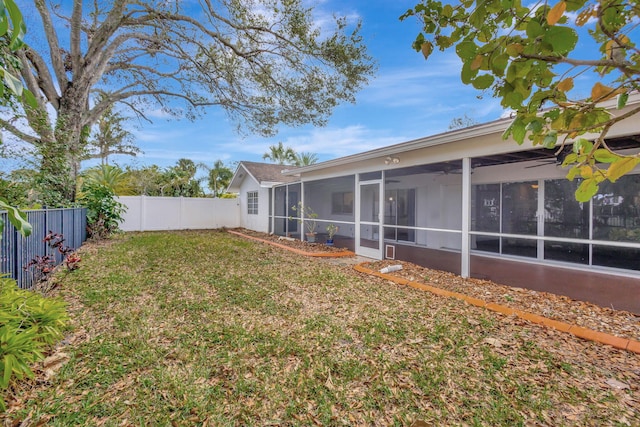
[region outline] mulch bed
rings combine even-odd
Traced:
[[[401,264],[403,269],[390,274],[416,282],[426,284],[447,290],[461,293],[490,302],[533,313],[552,319],[631,339],[640,340],[640,316],[624,311],[601,307],[588,302],[574,300],[568,297],[554,294],[498,284],[487,280],[469,278],[465,279],[455,274],[422,267],[411,263],[387,260],[369,263],[368,267],[374,270],[378,270],[387,266]]]
[[[447,290],[462,293],[470,296],[543,316],[548,318],[630,339],[640,340],[640,316],[632,313],[598,306],[594,304],[559,295],[503,285],[486,280],[469,278],[465,279],[452,273],[422,267],[411,263],[394,260],[385,260],[368,263],[367,267],[373,270],[378,270],[391,265],[401,264],[403,269],[392,273],[392,275]],[[340,252],[343,248],[330,247],[320,243],[311,244],[297,240],[282,239],[278,236],[242,229],[237,229],[242,233],[310,252]]]
[[[270,241],[308,252],[317,253],[324,253],[328,252],[333,253],[344,252],[347,248],[332,246],[328,246],[324,243],[317,242],[315,243],[309,243],[305,241],[302,241],[298,238],[288,238],[272,234],[268,234],[242,228],[238,228],[233,230],[246,235]]]

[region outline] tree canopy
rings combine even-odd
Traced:
[[[22,14],[14,0],[0,0],[0,75],[2,78],[2,83],[0,86],[0,96],[3,105],[10,104],[14,98],[29,97],[29,102],[33,101],[31,94],[24,91],[24,87],[17,72],[20,68],[19,59],[16,52],[24,46],[24,37],[26,32],[26,28]]]
[[[573,152],[564,159],[564,166],[571,166],[567,178],[581,177],[582,181],[576,193],[577,200],[586,201],[598,192],[598,184],[606,180],[614,182],[640,164],[640,153],[624,155],[611,149],[606,142],[607,134],[613,125],[640,112],[638,105],[617,114],[612,113],[603,102],[617,99],[617,109],[624,109],[630,94],[639,89],[640,53],[635,41],[639,13],[637,3],[629,0],[561,0],[554,3],[534,2],[526,7],[518,0],[460,0],[449,4],[434,0],[423,0],[400,18],[418,17],[423,26],[423,32],[419,34],[412,46],[428,59],[436,47],[440,50],[454,49],[462,62],[461,81],[481,91],[489,91],[498,98],[504,108],[513,110],[515,118],[504,135],[505,139],[511,137],[520,144],[528,140],[534,144],[556,149],[560,154],[566,145],[571,144]],[[579,79],[591,81],[590,96],[578,98],[572,90]],[[597,47],[588,53],[591,57],[582,59],[576,52],[579,40],[583,45],[588,40]],[[597,134],[595,139],[587,139],[585,134]]]
[[[465,113],[462,117],[454,117],[450,122],[448,128],[450,130],[461,129],[473,126],[479,123],[476,120],[469,116]]]
[[[148,110],[157,108],[193,119],[204,106],[220,106],[241,131],[272,135],[279,125],[324,124],[335,106],[342,102],[353,102],[357,91],[367,83],[375,68],[359,33],[360,25],[339,17],[321,28],[302,0],[227,1],[217,0],[159,2],[151,0],[75,1],[54,5],[44,0],[33,0],[35,12],[27,24],[43,41],[17,51],[19,63],[6,65],[21,76],[22,82],[34,95],[35,103],[22,102],[22,108],[17,117],[0,119],[0,127],[33,146],[40,157],[40,184],[49,198],[48,205],[55,205],[74,200],[79,161],[84,152],[89,129],[114,104],[126,105],[140,117],[148,119]]]
[[[23,47],[23,39],[26,29],[21,12],[13,0],[0,0],[0,73],[2,80],[0,87],[0,104],[13,108],[13,101],[23,99],[26,104],[33,105],[33,98],[30,92],[25,90],[15,71],[19,66],[19,60],[16,52]],[[0,198],[0,209],[7,210],[9,222],[24,236],[28,236],[32,229],[30,224],[26,220],[26,215]],[[4,227],[4,221],[0,217],[0,240]],[[8,187],[1,190],[9,190]]]

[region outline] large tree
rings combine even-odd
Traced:
[[[572,166],[567,177],[571,179],[580,176],[584,179],[575,194],[580,201],[589,200],[598,190],[598,184],[606,180],[614,182],[640,163],[640,153],[624,155],[607,147],[606,136],[613,125],[640,112],[640,107],[636,105],[623,113],[611,114],[602,101],[617,99],[619,109],[625,107],[629,94],[639,89],[640,67],[640,50],[636,45],[639,12],[637,2],[628,0],[566,0],[530,3],[525,6],[518,0],[461,0],[451,3],[444,3],[437,0],[423,0],[400,18],[415,16],[422,21],[423,29],[414,42],[414,48],[428,58],[436,47],[441,50],[454,49],[462,61],[461,81],[481,91],[489,91],[500,100],[503,108],[515,110],[515,118],[503,137],[513,137],[520,145],[527,139],[538,145],[562,151],[565,144],[572,144],[573,152],[565,158],[564,164]],[[579,80],[591,81],[590,96],[585,99],[572,89]],[[575,52],[580,38],[583,45],[593,44],[595,48],[588,52]],[[580,137],[588,133],[596,133],[597,137],[592,141]]]
[[[112,105],[98,119],[85,148],[85,153],[81,160],[96,159],[100,159],[102,165],[109,165],[109,156],[114,155],[126,155],[135,156],[142,151],[132,143],[133,138],[133,134],[126,129],[125,124],[127,120],[121,113],[114,111]]]
[[[330,27],[317,27],[312,10],[305,7],[302,0],[202,0],[198,2],[141,0],[105,0],[64,2],[57,6],[42,0],[34,0],[36,15],[28,24],[32,32],[42,35],[46,48],[39,43],[19,51],[22,80],[35,96],[38,105],[23,108],[22,123],[0,118],[0,126],[35,147],[39,155],[42,183],[53,204],[74,200],[79,161],[84,151],[88,129],[115,103],[125,104],[142,117],[153,106],[192,117],[198,112],[198,107],[214,105],[224,109],[242,131],[272,135],[279,124],[296,125],[306,123],[323,125],[334,107],[344,101],[354,102],[354,94],[366,83],[374,68],[359,34],[359,23],[352,25],[343,18],[337,18]]]

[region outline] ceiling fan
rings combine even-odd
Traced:
[[[553,164],[557,166],[562,165],[562,164],[569,153],[570,154],[572,151],[572,146],[565,146],[556,154],[554,158],[540,159],[536,160],[539,164],[529,166],[525,166],[526,169],[539,167]]]

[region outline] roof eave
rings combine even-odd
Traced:
[[[509,125],[511,119],[500,119],[495,121],[466,128],[438,134],[388,146],[323,162],[303,167],[293,170],[287,170],[283,171],[284,175],[292,176],[327,168],[341,166],[358,161],[364,161],[381,157],[393,155],[417,149],[440,145],[448,143],[481,136],[493,133],[503,132]]]

